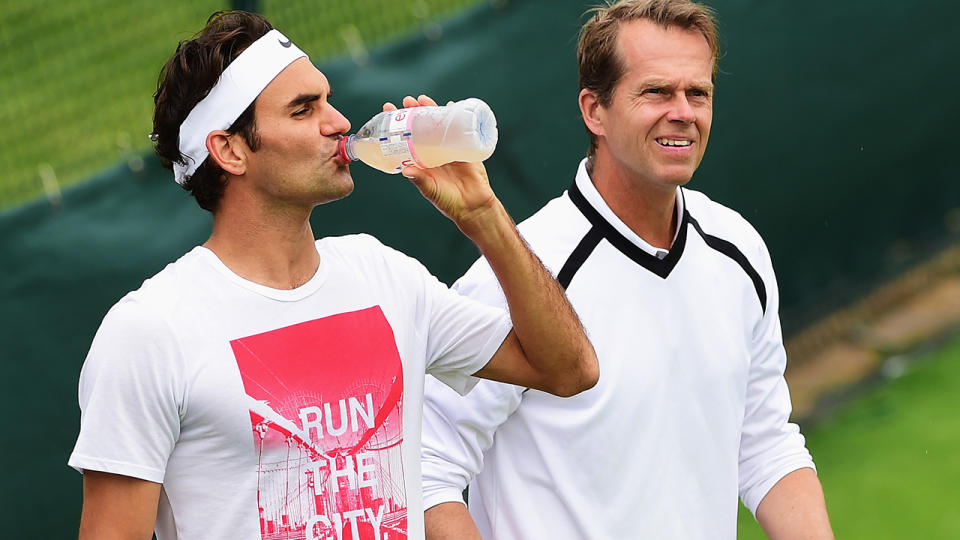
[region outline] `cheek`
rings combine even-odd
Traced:
[[[711,130],[712,124],[712,116],[708,116],[701,121],[698,122],[698,127],[701,137],[704,141],[708,139]]]
[[[269,145],[279,153],[286,153],[295,152],[315,144],[318,139],[318,134],[313,124],[305,121],[298,122],[289,122],[275,127],[268,135],[264,135],[262,139],[265,145]]]
[[[652,106],[648,106],[640,110],[635,111],[632,117],[630,117],[630,128],[641,138],[653,136],[650,134],[657,131],[658,126],[669,126],[670,122],[668,119],[668,111],[662,108],[657,108]]]
[[[700,110],[697,113],[698,119],[698,123],[702,126],[705,131],[709,131],[712,124],[712,120],[713,112],[712,105],[709,105]]]

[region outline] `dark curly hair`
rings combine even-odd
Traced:
[[[178,142],[180,126],[190,112],[212,89],[227,66],[246,48],[274,27],[261,15],[240,11],[223,11],[212,14],[203,29],[191,39],[179,43],[174,53],[161,70],[154,100],[155,105],[153,135],[156,152],[165,168],[172,169],[173,163],[186,164],[186,157],[179,151]],[[216,211],[225,189],[225,172],[209,155],[182,186],[191,193],[201,207],[211,212]],[[260,142],[254,115],[255,100],[226,131],[231,134],[240,133],[252,150],[258,150]]]

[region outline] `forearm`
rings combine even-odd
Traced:
[[[426,540],[481,540],[481,536],[466,506],[459,502],[445,502],[427,509],[424,515]]]
[[[569,396],[592,387],[598,379],[599,371],[594,351],[563,291],[520,237],[513,222],[491,189],[482,164],[454,162],[434,169],[422,169],[407,166],[402,172],[409,177],[425,197],[456,224],[461,231],[476,244],[488,261],[504,292],[509,307],[514,330],[487,365],[476,375],[496,380],[540,389],[562,396]]]
[[[542,377],[544,388],[558,395],[571,395],[593,386],[599,376],[595,354],[578,318],[568,301],[563,290],[520,236],[513,222],[501,204],[497,201],[483,217],[468,224],[458,223],[462,230],[477,246],[485,257],[498,280],[508,304],[516,338],[530,366]]]
[[[827,512],[822,488],[815,472],[809,468],[802,468],[792,472],[783,477],[768,493],[763,499],[757,509],[757,520],[771,540],[816,539],[834,539]]]

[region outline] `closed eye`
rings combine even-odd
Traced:
[[[287,104],[287,109],[293,111],[290,113],[292,117],[300,117],[304,116],[311,111],[313,104],[320,100],[321,96],[320,94],[300,94]]]

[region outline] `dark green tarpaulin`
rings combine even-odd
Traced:
[[[954,41],[951,27],[921,13],[940,2],[717,1],[725,47],[716,96],[714,126],[706,159],[690,186],[742,212],[768,241],[780,281],[786,329],[794,329],[812,314],[850,299],[951,239],[950,215],[956,223],[960,186],[948,156],[960,113],[952,92],[960,78],[949,47]],[[86,350],[104,313],[121,296],[206,237],[211,221],[150,157],[145,172],[133,174],[124,164],[66,193],[59,210],[40,201],[0,216],[0,352],[4,374],[0,387],[7,419],[0,458],[5,465],[0,503],[0,530],[6,538],[63,538],[75,534],[80,505],[80,476],[64,465],[77,432],[76,381]],[[373,53],[370,65],[359,68],[346,61],[322,67],[336,90],[335,102],[358,127],[386,101],[425,91],[440,100],[482,96],[499,116],[500,145],[487,165],[494,187],[518,221],[569,185],[587,142],[578,114],[574,49],[584,3],[571,1],[512,1],[502,8],[484,7],[445,24],[440,40],[414,39]],[[317,209],[313,221],[317,236],[365,231],[425,262],[442,280],[452,281],[477,256],[474,248],[401,177],[376,173],[358,164],[353,167],[357,188],[350,198]]]

